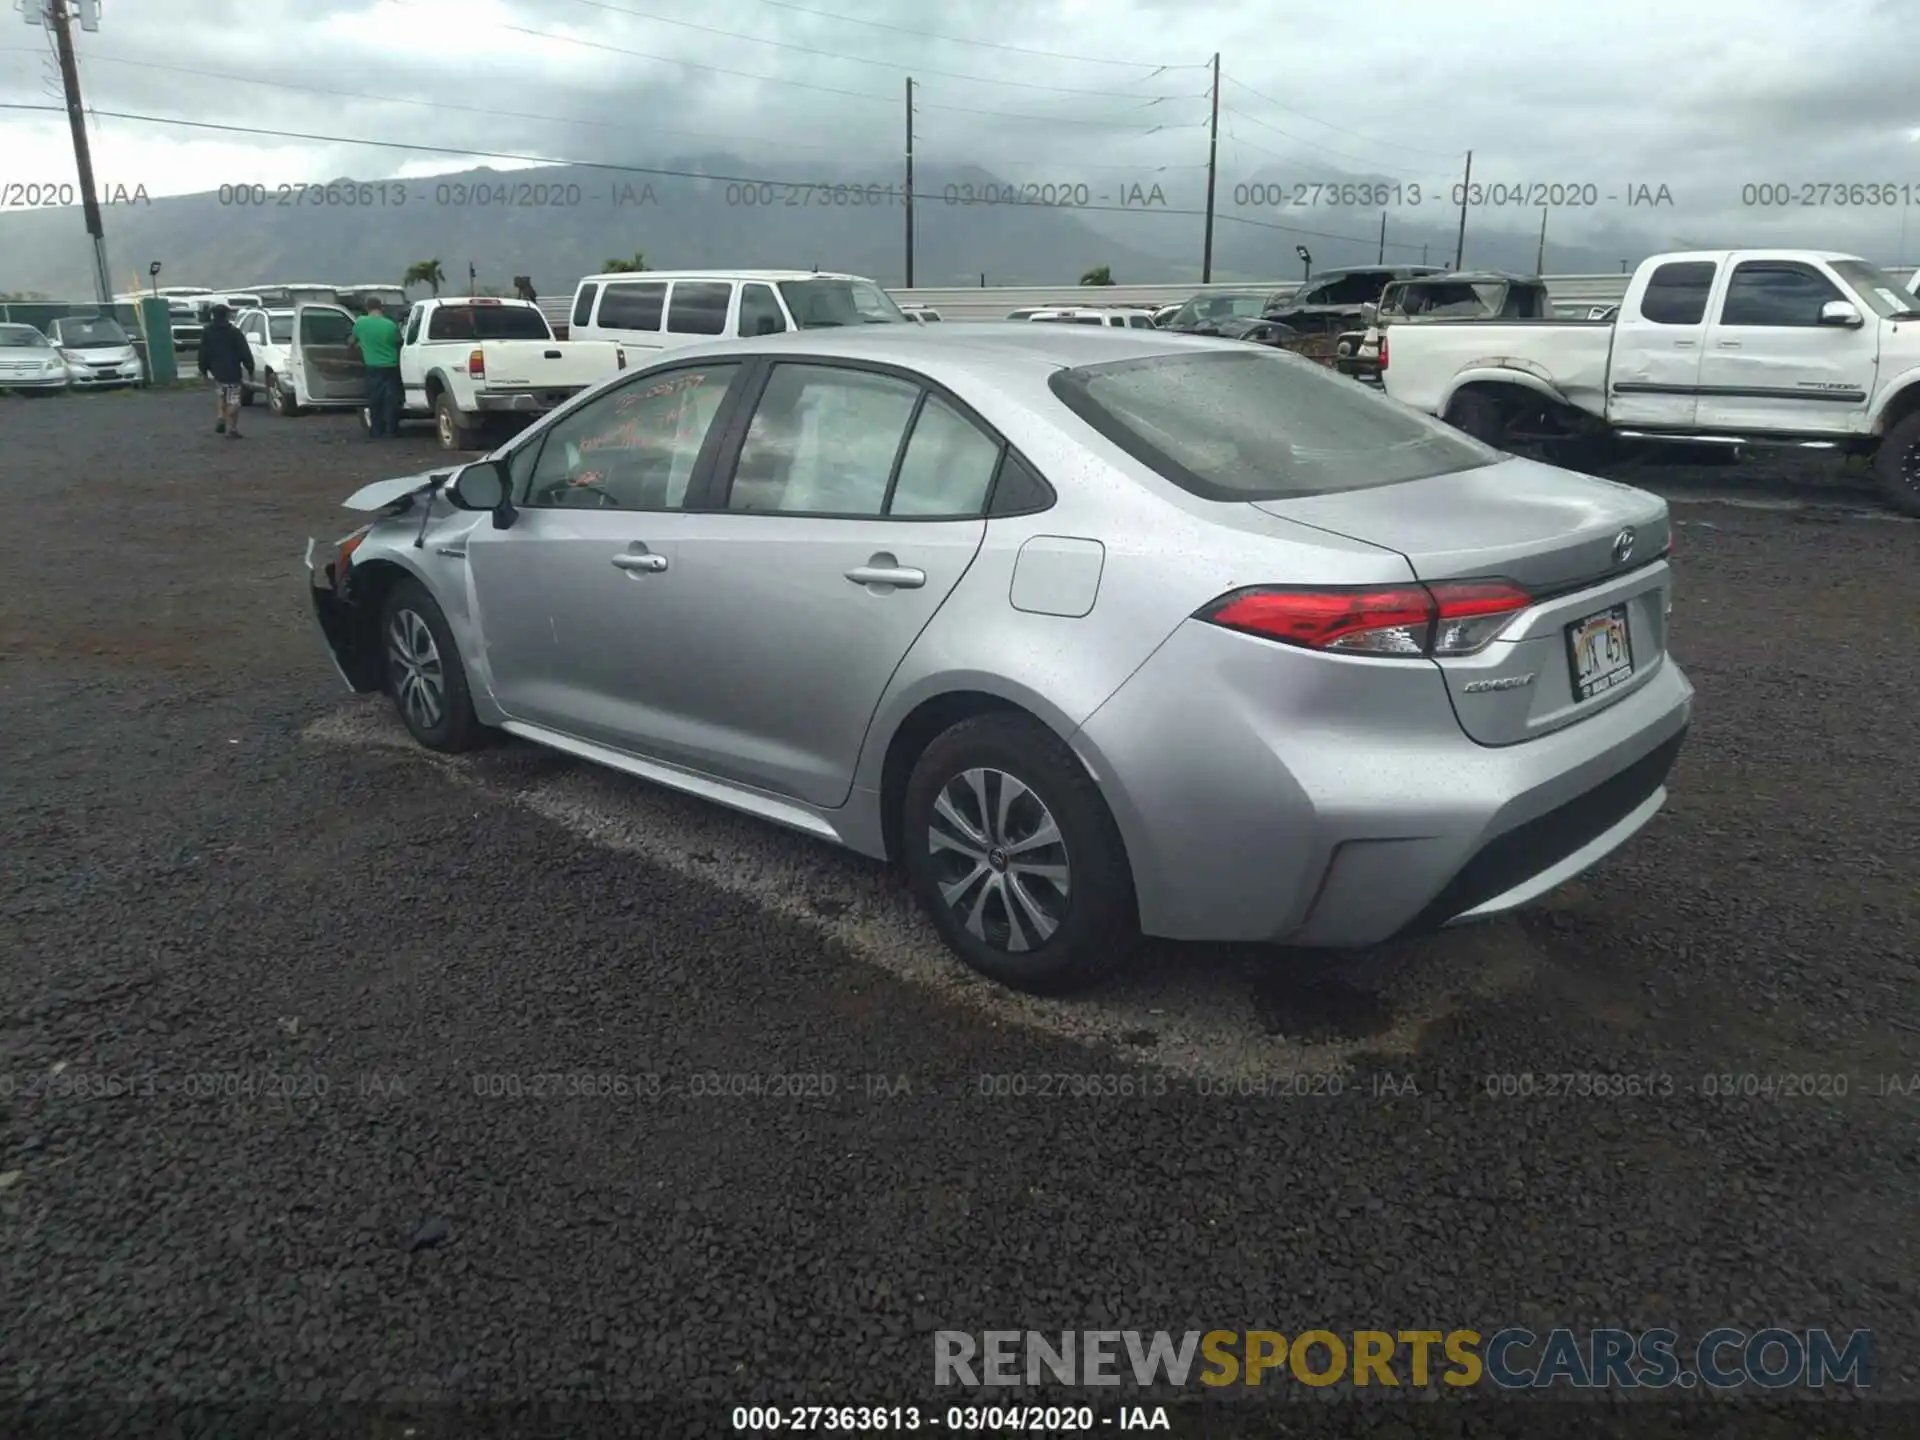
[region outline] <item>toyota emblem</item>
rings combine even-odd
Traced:
[[[1636,539],[1636,531],[1629,527],[1621,530],[1615,538],[1612,548],[1613,563],[1620,564],[1627,562],[1632,555]]]

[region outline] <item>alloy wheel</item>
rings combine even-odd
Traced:
[[[396,699],[407,717],[420,729],[430,730],[437,726],[445,711],[445,677],[444,668],[430,628],[421,616],[411,609],[400,609],[393,615],[388,634],[388,652]]]
[[[443,407],[437,414],[437,426],[440,442],[444,449],[454,449],[454,435],[452,414]]]
[[[942,789],[933,806],[927,843],[939,872],[939,893],[969,935],[999,950],[1022,954],[1045,944],[1066,917],[1071,881],[1067,844],[1053,816],[1041,799],[1017,778],[999,769],[973,768],[955,775]]]

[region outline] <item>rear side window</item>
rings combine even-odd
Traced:
[[[667,329],[672,333],[708,336],[723,334],[732,294],[732,285],[726,282],[693,282],[683,281],[674,283],[670,298]]]
[[[588,283],[581,286],[571,313],[571,324],[577,327],[587,325],[591,316],[594,302],[597,297],[599,288],[596,283]]]
[[[660,330],[667,286],[664,282],[615,282],[607,285],[601,298],[596,323],[599,327],[627,330],[654,332]]]
[[[1278,351],[1251,348],[1243,352],[1182,353],[1059,371],[1048,382],[1056,397],[1101,435],[1172,483],[1205,499],[1242,502],[1341,492],[1410,481],[1496,463],[1498,453],[1454,429],[1373,392],[1318,364]]]
[[[1715,262],[1670,262],[1655,268],[1640,303],[1641,316],[1652,324],[1695,325],[1703,321],[1717,270]]]

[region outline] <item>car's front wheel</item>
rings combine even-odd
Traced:
[[[443,612],[424,586],[411,578],[398,581],[386,597],[381,619],[386,689],[403,723],[419,743],[433,750],[454,753],[473,748],[485,734],[473,709],[464,668]]]
[[[1131,876],[1121,837],[1093,778],[1069,748],[1045,726],[1025,716],[997,713],[961,721],[936,738],[920,757],[907,784],[901,828],[905,865],[917,897],[948,944],[973,968],[1011,987],[1039,993],[1059,993],[1084,987],[1120,965],[1139,936]]]

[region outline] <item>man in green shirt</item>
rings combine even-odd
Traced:
[[[400,330],[385,314],[377,297],[367,300],[367,312],[354,321],[351,333],[366,369],[370,435],[375,438],[396,437],[399,413],[402,405],[402,389],[399,367]]]

